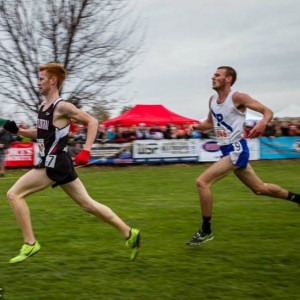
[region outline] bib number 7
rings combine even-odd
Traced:
[[[45,162],[45,166],[47,167],[54,168],[56,160],[56,155],[47,155]]]

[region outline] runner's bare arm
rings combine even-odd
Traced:
[[[19,136],[24,136],[34,140],[37,138],[37,130],[36,128],[28,129],[19,128],[19,130],[17,134]]]
[[[236,92],[233,96],[233,100],[235,104],[235,105],[238,109],[241,108],[241,110],[248,108],[257,112],[261,113],[263,116],[262,120],[257,123],[250,132],[249,136],[247,137],[252,138],[256,138],[260,136],[264,133],[266,125],[272,120],[273,116],[273,112],[267,107],[260,102],[254,99],[248,95],[243,93]]]
[[[98,128],[98,123],[96,119],[95,119],[89,114],[77,108],[72,104],[67,102],[62,101],[58,103],[53,122],[56,125],[63,122],[69,122],[70,119],[73,119],[81,123],[83,123],[87,125],[87,136],[85,144],[83,148],[86,150],[90,151],[93,143],[94,143],[96,136]]]

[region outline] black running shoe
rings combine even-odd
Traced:
[[[199,233],[199,231],[195,233],[191,240],[186,243],[187,245],[192,246],[197,246],[209,241],[213,239],[214,237],[213,233],[212,232],[208,234],[202,230]]]

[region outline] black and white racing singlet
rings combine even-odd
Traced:
[[[63,128],[59,129],[53,125],[53,116],[54,110],[56,106],[60,101],[65,101],[61,98],[57,98],[47,110],[43,111],[44,105],[42,105],[38,113],[37,125],[37,142],[41,158],[40,162],[38,164],[39,167],[47,167],[54,168],[57,156],[60,152],[66,151],[67,147],[68,135],[70,127],[70,124]]]

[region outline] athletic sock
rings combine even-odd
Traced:
[[[211,232],[211,216],[208,217],[204,216],[202,218],[203,222],[202,220],[202,229],[205,233],[210,234]]]
[[[28,242],[24,243],[30,246],[34,246],[36,244],[36,240],[34,243],[26,243]]]
[[[300,196],[299,194],[295,194],[291,192],[289,192],[287,199],[289,200],[300,204]]]

